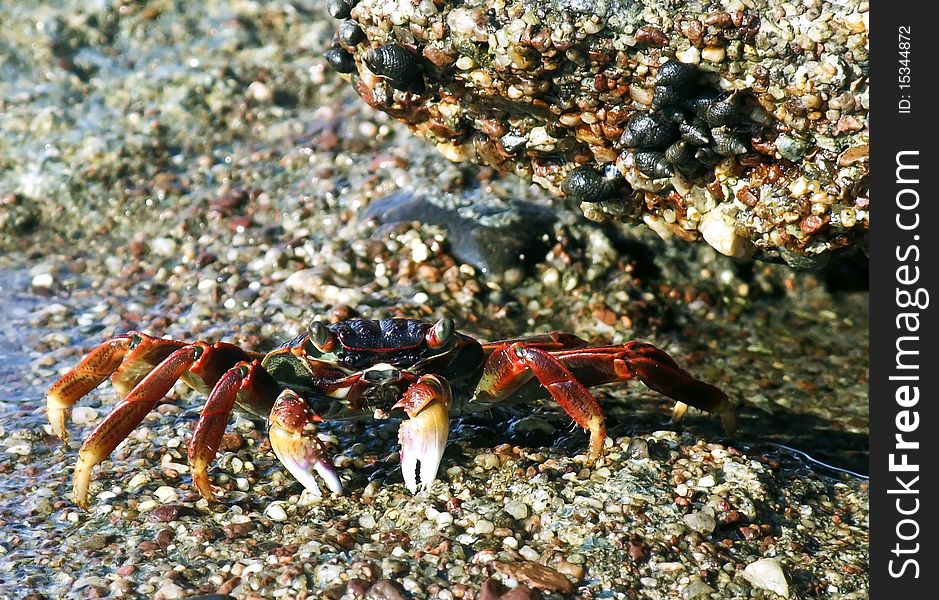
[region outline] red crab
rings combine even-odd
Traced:
[[[124,333],[99,345],[48,390],[47,414],[54,433],[66,441],[65,420],[73,405],[109,377],[122,399],[82,444],[74,473],[75,501],[85,508],[92,472],[180,380],[208,396],[188,447],[193,484],[206,499],[217,500],[206,470],[216,455],[233,406],[268,420],[271,445],[280,462],[307,488],[319,492],[314,470],[334,493],[341,492],[341,482],[314,430],[316,422],[353,418],[406,416],[399,429],[403,478],[412,494],[418,491],[418,462],[422,487],[427,488],[434,482],[448,436],[449,416],[482,410],[498,402],[531,398],[544,388],[577,424],[590,432],[588,463],[593,464],[602,456],[605,437],[604,415],[587,387],[637,378],[647,386],[677,401],[672,417],[680,419],[688,405],[720,414],[725,428],[731,434],[737,422],[733,406],[722,391],[691,376],[660,348],[634,341],[624,345],[592,346],[575,335],[557,332],[484,344],[455,330],[452,318],[433,322],[396,318],[377,320],[355,319],[328,324],[315,320],[305,332],[265,355],[249,352],[229,343],[186,342],[155,338],[139,332]]]

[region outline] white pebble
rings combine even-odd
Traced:
[[[128,491],[134,491],[138,489],[147,484],[150,480],[150,476],[145,472],[137,472],[128,483]]]
[[[287,520],[288,516],[283,506],[283,502],[273,502],[264,510],[265,514],[272,520],[276,522],[281,522]]]
[[[750,582],[753,586],[773,592],[786,598],[790,596],[787,582],[781,565],[777,559],[769,558],[760,559],[750,564],[744,569],[743,576],[746,580]]]
[[[48,273],[41,273],[34,276],[31,282],[32,287],[39,288],[51,288],[54,282],[54,278],[52,274]]]
[[[250,97],[260,102],[269,102],[273,97],[273,93],[269,86],[259,81],[253,81],[248,87],[247,92]]]
[[[509,500],[504,507],[505,512],[517,520],[523,520],[527,518],[529,513],[529,508],[524,502],[513,500]]]
[[[521,554],[525,559],[533,562],[537,562],[540,558],[540,554],[536,550],[530,546],[526,545],[519,549],[519,554]]]
[[[495,528],[494,524],[490,521],[482,519],[477,521],[474,527],[475,533],[483,535],[488,534],[493,532]]]
[[[174,600],[183,597],[184,591],[181,587],[171,582],[164,584],[158,589],[153,597],[156,600]]]
[[[716,208],[703,215],[699,224],[698,229],[705,241],[717,251],[727,256],[742,258],[747,253],[748,245],[745,239],[737,235],[733,218],[725,214],[722,210]]]
[[[73,409],[72,414],[72,421],[77,425],[88,426],[96,422],[99,417],[99,413],[97,409],[90,407],[80,406]]]
[[[176,502],[179,497],[175,488],[168,486],[160,486],[154,493],[154,495],[160,502],[164,504]]]
[[[7,447],[6,452],[12,454],[23,456],[28,456],[31,452],[31,445],[28,441],[24,440],[16,440]]]
[[[373,515],[367,513],[359,517],[359,524],[361,528],[367,529],[371,529],[375,527],[376,521]]]

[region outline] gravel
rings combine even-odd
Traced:
[[[15,215],[0,220],[0,300],[7,322],[0,338],[0,597],[454,598],[609,597],[754,597],[865,597],[867,588],[868,492],[866,479],[847,473],[867,468],[867,273],[852,262],[835,262],[825,271],[798,274],[781,265],[732,261],[704,245],[694,247],[586,221],[579,211],[553,206],[540,190],[488,170],[454,167],[385,116],[366,107],[324,64],[333,26],[316,5],[209,2],[183,7],[66,2],[34,8],[2,4],[4,58],[0,64],[0,162],[0,205]],[[132,328],[180,339],[228,340],[253,350],[266,352],[304,328],[312,316],[454,318],[461,330],[486,340],[563,329],[603,344],[641,338],[665,349],[696,376],[720,386],[741,404],[741,430],[727,440],[716,417],[691,411],[680,428],[667,425],[668,402],[638,384],[597,390],[608,419],[607,460],[595,469],[585,468],[586,436],[550,403],[504,408],[455,421],[438,480],[427,494],[411,496],[401,480],[394,422],[324,424],[323,432],[347,492],[318,498],[294,481],[271,452],[263,422],[235,416],[210,473],[225,501],[210,505],[192,490],[185,449],[202,397],[178,386],[95,472],[88,512],[75,507],[69,491],[79,442],[116,402],[107,384],[83,400],[68,423],[72,441],[64,445],[49,434],[42,398],[49,385],[100,341]],[[466,196],[485,209],[524,201],[554,215],[536,255],[487,271],[455,255],[447,226],[403,221],[383,229],[361,218],[371,203],[400,190],[446,202]]]

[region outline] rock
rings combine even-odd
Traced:
[[[700,580],[697,580],[692,582],[682,589],[681,595],[684,600],[692,600],[696,598],[708,597],[716,591],[712,587]]]
[[[503,201],[490,194],[475,192],[462,196],[447,194],[423,195],[406,191],[400,191],[371,203],[361,216],[362,221],[372,220],[382,225],[416,221],[442,227],[447,230],[451,253],[461,261],[473,265],[485,273],[502,274],[511,269],[527,265],[544,256],[548,248],[543,236],[550,233],[556,216],[549,209],[529,203]]]
[[[512,589],[507,588],[495,579],[491,578],[485,581],[480,591],[479,600],[537,600],[542,597],[541,593],[522,584]]]
[[[399,589],[395,583],[386,579],[377,582],[373,585],[369,589],[366,595],[366,600],[405,600],[405,596]]]
[[[823,11],[799,7],[781,11],[769,0],[727,4],[728,11],[700,16],[701,4],[686,1],[612,0],[597,6],[582,0],[542,2],[537,17],[526,16],[527,2],[500,2],[483,12],[479,5],[453,0],[436,1],[432,12],[402,10],[400,1],[360,0],[349,18],[368,39],[352,48],[340,69],[367,104],[392,116],[431,141],[448,160],[486,165],[539,185],[565,202],[578,195],[567,181],[603,183],[595,175],[610,165],[630,183],[579,198],[584,215],[613,222],[654,224],[654,230],[688,242],[705,240],[724,254],[738,256],[732,237],[717,245],[699,229],[695,216],[674,218],[691,206],[701,212],[733,208],[735,190],[762,187],[752,208],[727,213],[737,237],[759,250],[757,257],[775,259],[782,250],[799,255],[858,250],[867,246],[868,218],[847,223],[831,219],[831,227],[808,232],[789,230],[787,216],[807,217],[811,209],[784,200],[787,182],[801,176],[819,177],[820,189],[833,189],[836,201],[815,210],[830,217],[869,194],[868,168],[838,169],[838,150],[869,143],[867,34],[865,1],[849,0]],[[660,156],[641,159],[658,183],[635,180],[629,141],[622,141],[625,120],[636,111],[653,113],[665,107],[690,127],[697,117],[707,121],[690,139],[712,141],[693,152],[675,150],[675,169],[665,169]],[[446,57],[418,74],[422,87],[436,91],[387,100],[388,75],[376,77],[369,60],[377,47],[447,48]],[[716,180],[725,193],[712,193],[707,205],[689,200],[688,189],[700,191]],[[802,51],[824,39],[851,40],[827,45],[824,59]],[[735,93],[716,102],[727,107],[715,113],[704,106],[730,89]],[[598,67],[589,56],[617,56]],[[831,110],[824,110],[820,90],[829,96]],[[541,26],[552,33],[528,33]],[[648,43],[658,48],[650,59]],[[561,89],[577,91],[575,99]]]
[[[530,587],[565,594],[569,593],[572,587],[570,581],[555,569],[529,561],[514,562],[510,563],[496,560],[492,564],[496,570]]]
[[[764,558],[756,561],[746,566],[743,573],[743,577],[753,585],[753,586],[773,592],[786,598],[789,598],[789,590],[787,581],[781,565],[779,561],[773,558]]]
[[[288,516],[283,506],[285,504],[281,502],[273,502],[265,509],[264,514],[268,516],[272,521],[281,522],[287,520]]]
[[[714,509],[708,506],[699,511],[693,512],[683,516],[682,520],[688,528],[705,535],[711,534],[714,530],[716,526],[716,518]]]
[[[168,504],[176,502],[179,498],[177,490],[175,488],[168,486],[161,486],[154,491],[154,495],[162,504]]]
[[[529,506],[523,502],[515,500],[510,500],[505,504],[504,511],[517,520],[521,521],[527,518],[529,513]]]

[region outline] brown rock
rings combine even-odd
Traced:
[[[547,590],[552,592],[569,593],[572,587],[570,581],[555,569],[529,561],[516,562],[510,563],[499,561],[493,561],[493,567],[499,572],[507,575],[533,588]]]

